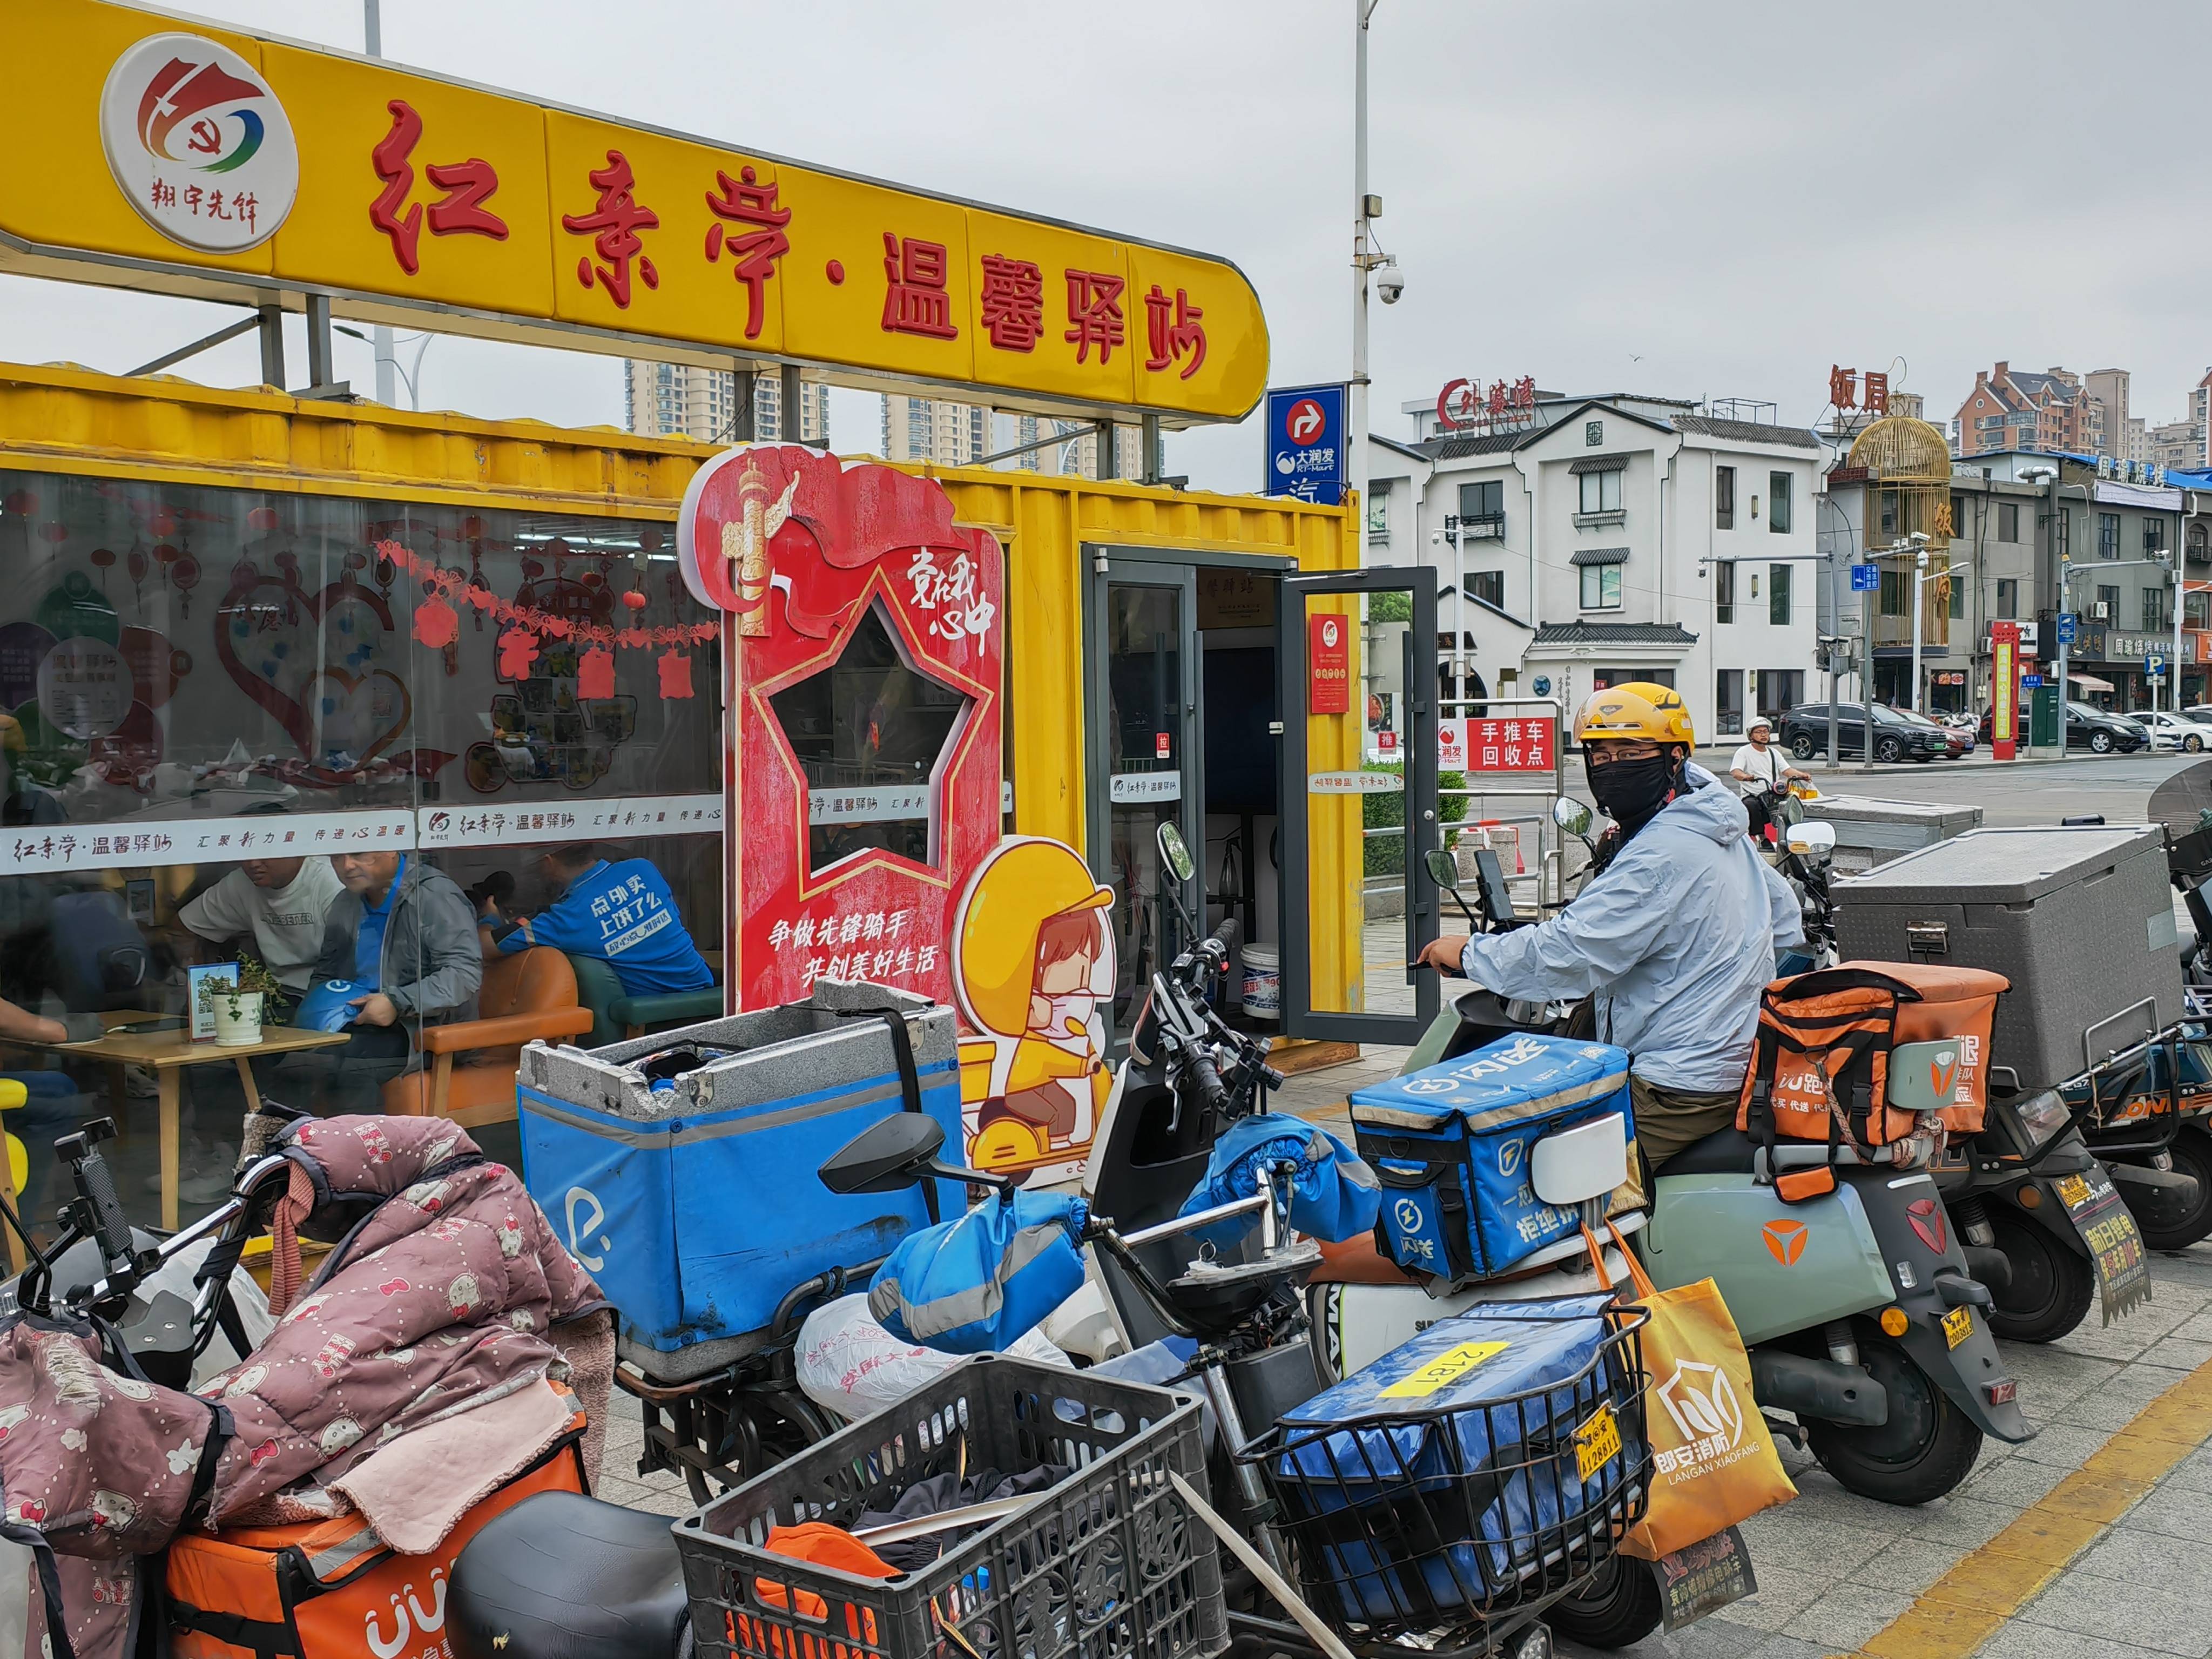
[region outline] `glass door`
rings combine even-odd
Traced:
[[[1112,917],[1117,959],[1116,987],[1109,1019],[1117,1045],[1123,1041],[1153,972],[1192,941],[1158,856],[1156,837],[1161,822],[1175,822],[1193,847],[1203,848],[1195,582],[1191,567],[1111,559],[1091,588],[1089,714],[1091,849],[1095,875],[1116,893]]]
[[[1408,966],[1437,932],[1439,895],[1423,856],[1439,846],[1435,571],[1425,568],[1286,576],[1280,584],[1277,641],[1284,759],[1280,772],[1283,1029],[1291,1036],[1409,1046],[1433,1019],[1440,1000],[1436,972]],[[1370,728],[1370,710],[1393,709],[1397,740],[1386,748]]]

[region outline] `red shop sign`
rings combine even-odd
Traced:
[[[1554,724],[1548,719],[1507,719],[1468,720],[1467,725],[1465,769],[1472,771],[1550,771],[1555,769],[1557,756]]]
[[[1340,615],[1318,614],[1309,617],[1309,712],[1313,714],[1341,714],[1348,713],[1352,705],[1349,664],[1350,620]]]
[[[1003,565],[1000,546],[988,532],[954,526],[951,501],[936,482],[787,445],[734,448],[707,464],[687,490],[678,529],[681,568],[695,597],[725,611],[727,977],[736,1008],[758,1008],[805,998],[817,977],[870,981],[952,1000],[949,941],[960,892],[1000,836]]]

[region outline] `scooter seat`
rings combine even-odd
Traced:
[[[1667,1160],[1658,1173],[1663,1176],[1704,1174],[1753,1174],[1757,1145],[1747,1133],[1729,1126],[1692,1142]]]
[[[550,1492],[531,1497],[485,1524],[459,1556],[449,1580],[447,1627],[456,1659],[659,1659],[688,1646],[689,1605],[669,1516],[617,1506],[572,1492]]]

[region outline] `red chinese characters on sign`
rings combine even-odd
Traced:
[[[1085,362],[1091,346],[1097,346],[1100,365],[1109,362],[1113,348],[1126,343],[1126,320],[1120,301],[1126,285],[1123,278],[1106,273],[1080,271],[1071,269],[1063,272],[1066,282],[1068,327],[1063,338],[1077,346],[1076,361]]]
[[[1887,415],[1889,388],[1887,371],[1866,371],[1863,375],[1863,399],[1859,397],[1862,377],[1859,370],[1832,365],[1829,386],[1829,403],[1838,410],[1861,407],[1869,416],[1880,416]]]
[[[1473,771],[1550,771],[1555,769],[1557,757],[1554,725],[1547,719],[1484,719],[1467,720],[1464,768]]]
[[[1042,271],[1035,263],[986,254],[981,259],[982,282],[979,301],[981,325],[994,348],[1026,353],[1033,351],[1044,327]]]
[[[754,167],[744,167],[737,181],[718,171],[719,192],[707,192],[707,205],[719,218],[744,228],[726,229],[720,222],[708,227],[704,250],[709,263],[717,263],[726,251],[733,258],[733,277],[747,289],[746,339],[757,338],[764,322],[764,283],[775,274],[775,263],[792,246],[785,231],[793,216],[792,210],[778,206],[779,185],[758,183]]]
[[[433,236],[471,233],[504,242],[510,234],[507,223],[484,204],[498,188],[498,176],[491,163],[477,157],[451,163],[428,163],[424,170],[430,184],[447,193],[428,207],[410,201],[416,179],[411,155],[423,132],[422,118],[406,100],[389,100],[392,127],[371,151],[372,167],[384,185],[368,210],[372,225],[389,239],[397,261],[404,274],[415,276],[420,270],[419,234],[426,221]]]
[[[1308,676],[1309,679],[1308,713],[1314,714],[1344,714],[1351,708],[1351,680],[1349,659],[1350,625],[1346,617],[1334,614],[1320,614],[1309,617]]]
[[[626,309],[630,303],[633,261],[638,278],[648,288],[658,288],[659,276],[652,258],[642,255],[643,241],[638,232],[659,227],[659,215],[635,200],[635,180],[630,163],[622,151],[608,150],[606,166],[589,172],[588,180],[599,193],[597,204],[588,214],[562,216],[562,223],[569,233],[592,235],[595,253],[604,264],[595,267],[590,256],[578,258],[577,280],[586,289],[600,283],[618,307]]]
[[[883,234],[887,286],[881,324],[883,331],[950,340],[957,337],[959,331],[951,319],[948,285],[948,256],[945,246],[886,232]]]
[[[953,1000],[950,941],[962,890],[1000,837],[1004,572],[1000,544],[986,532],[957,526],[942,486],[878,465],[853,465],[796,446],[751,445],[720,456],[695,477],[678,522],[678,557],[693,595],[729,614],[722,667],[731,747],[725,769],[727,822],[744,823],[746,834],[729,838],[731,915],[726,945],[735,1006],[751,1009],[804,999],[817,978],[865,979]],[[810,775],[778,716],[776,698],[834,670],[863,626],[883,629],[909,669],[964,701],[918,803],[909,785],[851,784]],[[841,834],[926,814],[931,823],[926,857],[856,835],[853,849],[821,862],[815,842],[824,828]]]
[[[1537,401],[1537,387],[1532,376],[1524,375],[1510,382],[1500,378],[1486,387],[1479,379],[1455,379],[1441,389],[1435,407],[1439,428],[1449,432],[1478,426],[1490,428],[1522,424],[1533,420]]]
[[[1188,380],[1203,364],[1206,353],[1206,339],[1201,319],[1204,313],[1200,307],[1189,304],[1187,291],[1179,286],[1170,299],[1158,284],[1154,283],[1146,298],[1147,334],[1150,354],[1144,367],[1150,372],[1164,372],[1188,352],[1190,360],[1181,370],[1179,379]]]

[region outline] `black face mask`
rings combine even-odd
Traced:
[[[1662,755],[1616,761],[1602,768],[1594,767],[1585,757],[1586,779],[1597,806],[1620,826],[1624,837],[1634,835],[1668,803],[1680,785],[1680,763],[1673,756]]]

